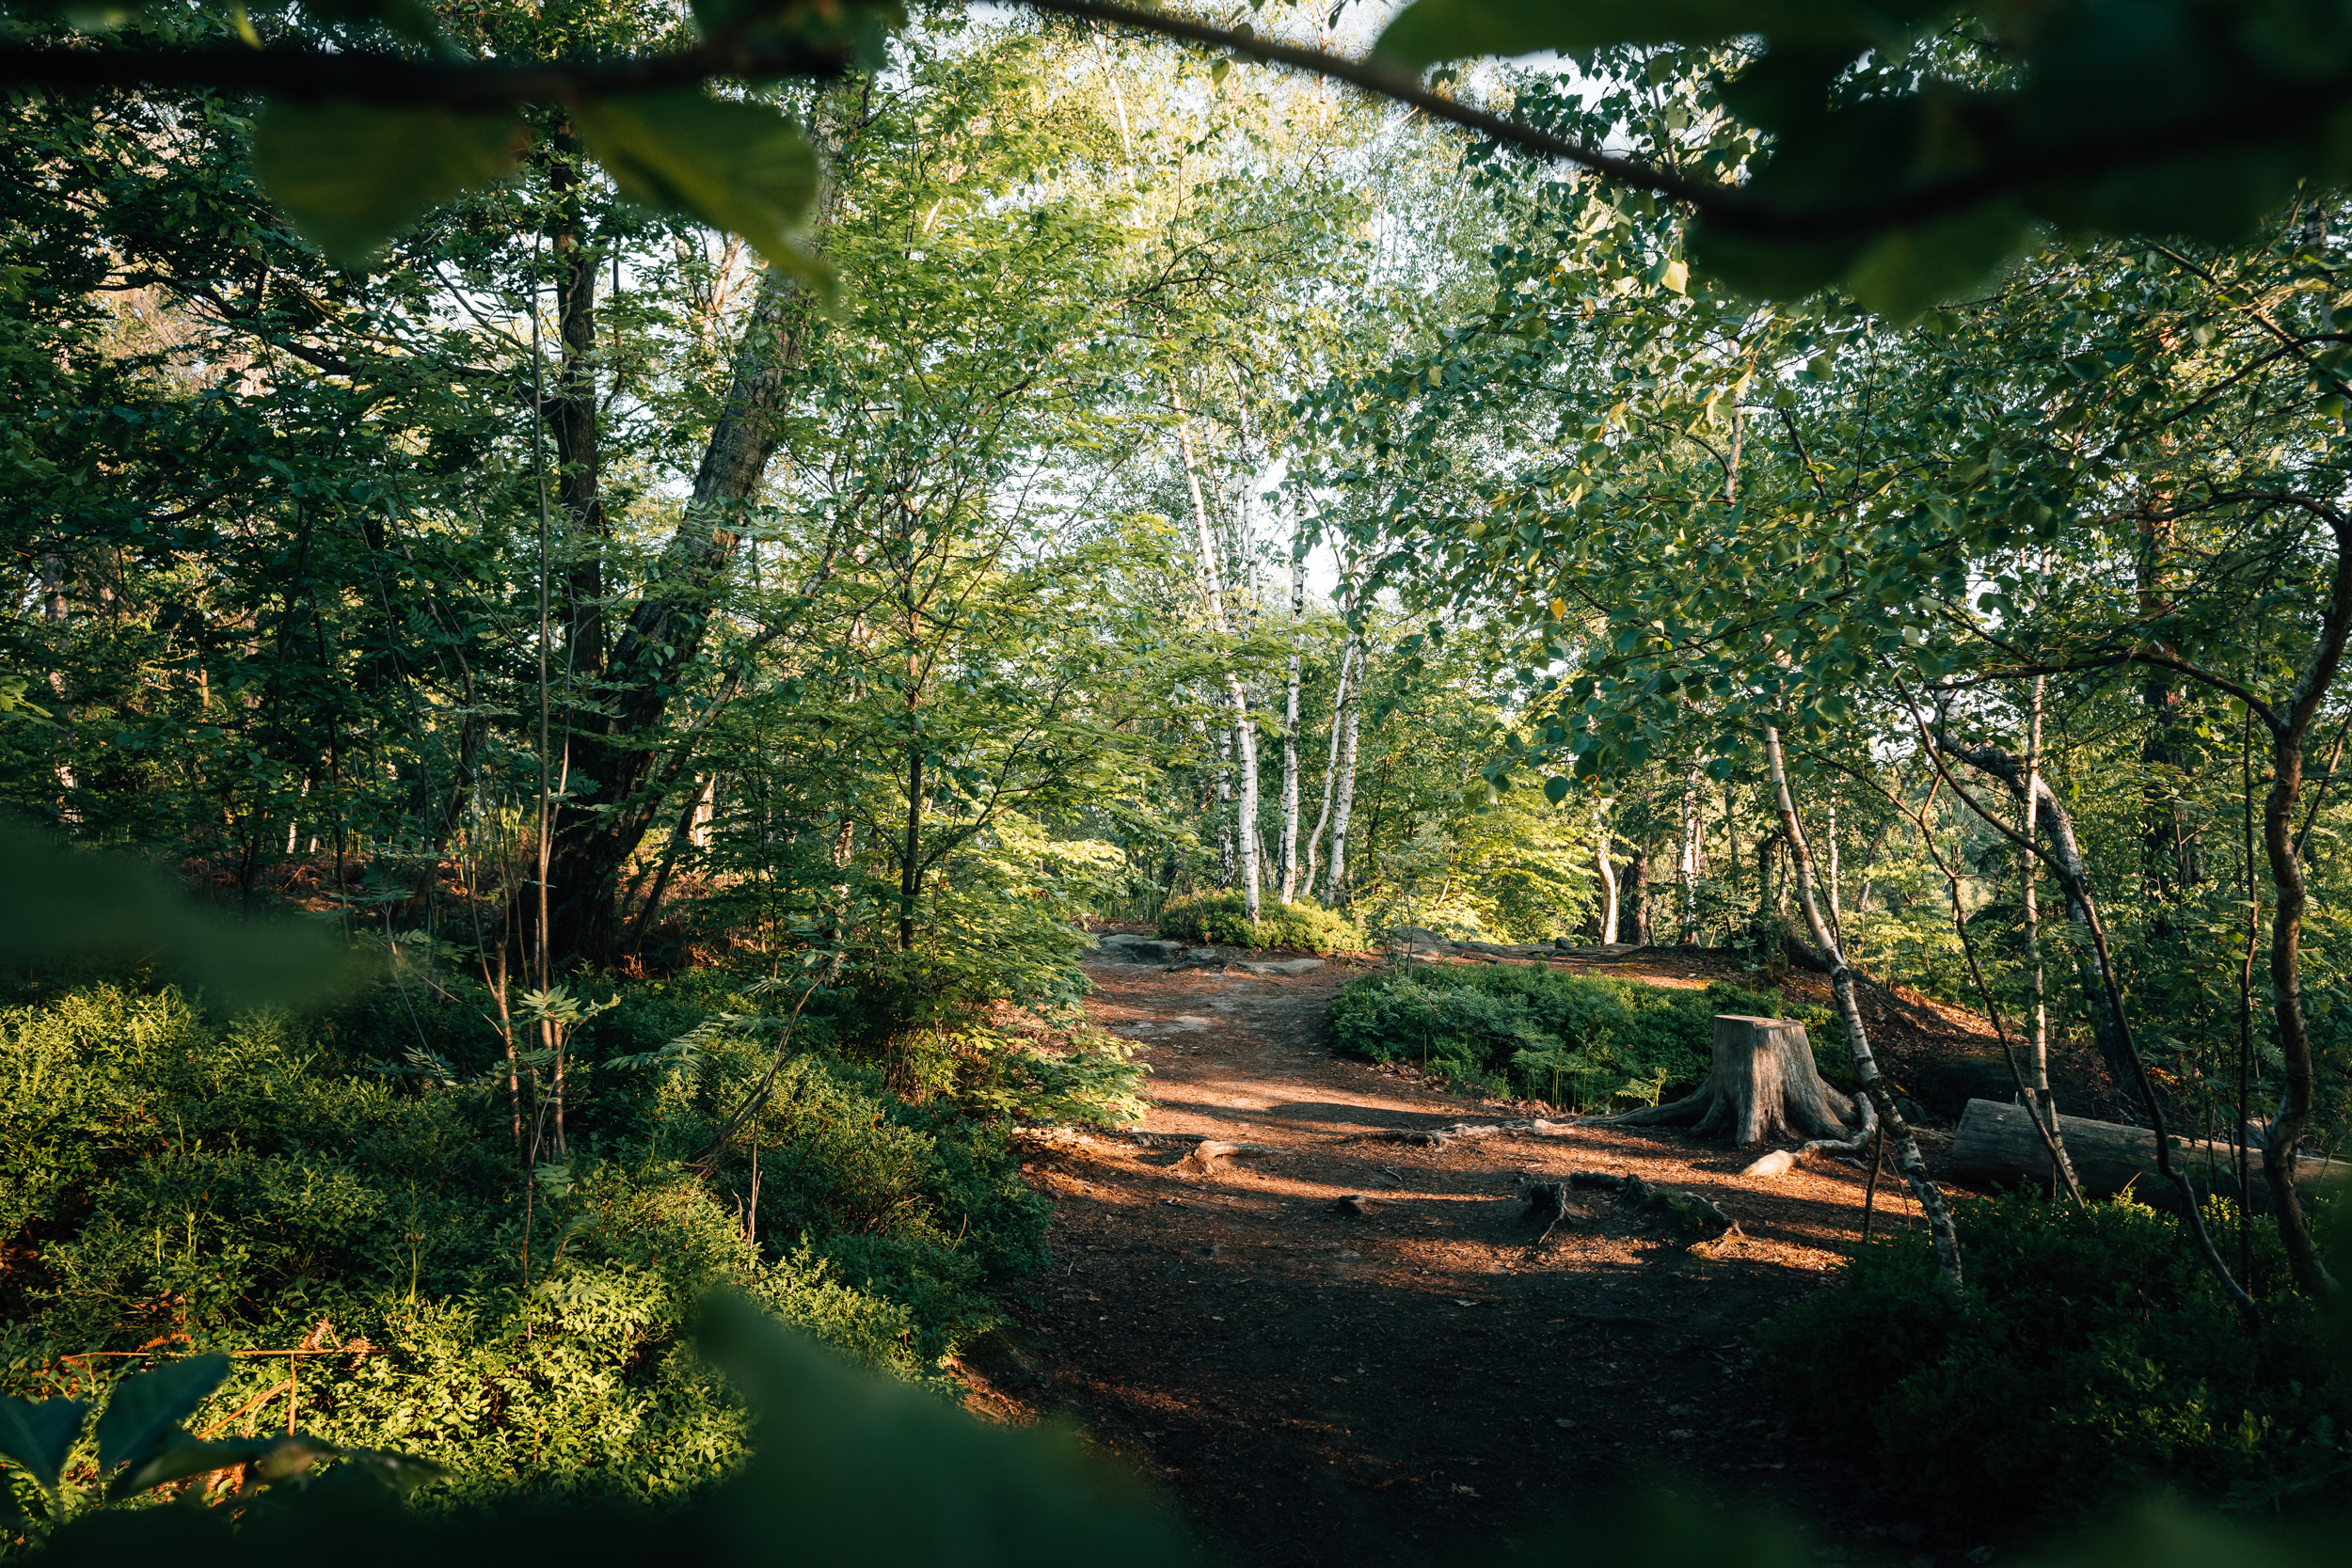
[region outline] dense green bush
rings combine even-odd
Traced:
[[[1724,1012],[1795,1017],[1804,1022],[1825,1075],[1842,1076],[1848,1066],[1843,1033],[1818,1009],[1789,1011],[1777,991],[1755,992],[1717,983],[1703,991],[1579,976],[1535,966],[1463,966],[1430,964],[1390,968],[1353,983],[1335,999],[1327,1014],[1334,1042],[1343,1052],[1374,1061],[1411,1059],[1466,1084],[1584,1109],[1651,1103],[1684,1093],[1705,1079],[1711,1053],[1712,1018]]]
[[[1760,1325],[1755,1342],[1765,1375],[1798,1418],[1853,1442],[1853,1423],[1865,1420],[1887,1484],[1924,1508],[1958,1519],[1998,1498],[2000,1506],[2058,1523],[2131,1502],[2154,1488],[2264,1508],[2298,1493],[2341,1491],[2352,1469],[2339,1439],[2352,1410],[2352,1388],[2317,1331],[2311,1306],[2284,1292],[2283,1262],[2272,1230],[2258,1227],[2253,1288],[2265,1298],[2264,1335],[2253,1338],[2181,1239],[2178,1221],[2123,1198],[2080,1210],[2023,1195],[1958,1202],[1955,1214],[1969,1284],[1962,1304],[1941,1291],[1927,1235],[1897,1235],[1856,1255],[1836,1285]],[[2235,1222],[2225,1202],[2212,1207],[2217,1235],[2230,1237]]]
[[[1254,924],[1246,917],[1244,895],[1236,890],[1211,890],[1172,898],[1162,910],[1157,927],[1159,935],[1175,939],[1258,948],[1277,948],[1320,954],[1361,950],[1368,944],[1362,931],[1348,919],[1301,896],[1286,906],[1271,898],[1262,900],[1260,917]]]
[[[32,1399],[98,1392],[137,1359],[67,1360],[87,1351],[244,1352],[364,1341],[366,1352],[304,1363],[301,1424],[329,1441],[418,1451],[453,1473],[436,1496],[460,1503],[521,1489],[660,1500],[723,1474],[741,1451],[738,1404],[681,1347],[680,1327],[695,1296],[725,1282],[856,1360],[915,1382],[940,1381],[939,1358],[998,1320],[991,1291],[1041,1260],[1047,1204],[1022,1181],[1000,1126],[968,1117],[951,1099],[912,1105],[885,1088],[881,1070],[821,1050],[819,1026],[785,1061],[767,1103],[717,1157],[704,1161],[719,1121],[774,1062],[778,1032],[755,1022],[778,996],[732,993],[710,979],[634,997],[585,1029],[574,1066],[566,1157],[544,1148],[534,1182],[522,1180],[507,1099],[486,1046],[433,1009],[383,1011],[380,997],[314,1024],[265,1012],[219,1022],[176,993],[86,985],[0,1014],[0,1391]],[[285,1363],[246,1356],[194,1425],[226,1416],[285,1376]],[[664,1033],[712,1017],[714,1002],[748,1020],[661,1047]],[[386,1018],[449,1051],[415,1050],[399,1069]]]

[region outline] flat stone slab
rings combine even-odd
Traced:
[[[1313,958],[1301,958],[1288,960],[1274,960],[1244,963],[1240,967],[1247,972],[1259,974],[1298,975],[1322,967],[1325,960]]]
[[[1178,942],[1134,933],[1116,933],[1101,939],[1098,944],[1098,956],[1119,961],[1140,963],[1164,964],[1174,961],[1183,950]]]

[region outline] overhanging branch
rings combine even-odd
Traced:
[[[1829,201],[1791,203],[1761,198],[1740,186],[1696,180],[1455,101],[1385,61],[1352,58],[1107,0],[1020,0],[1038,12],[1094,22],[1309,72],[1370,90],[1532,156],[1565,163],[1691,208],[1725,231],[1761,240],[1812,241],[1925,223],[2052,180],[2081,179],[2307,132],[2352,100],[2352,71],[2295,83],[2268,82],[2246,96],[2051,144],[1998,146],[1970,171]],[[426,59],[366,50],[333,53],[285,45],[184,50],[48,44],[0,48],[0,85],[75,92],[142,87],[262,93],[302,101],[340,98],[485,112],[688,86],[713,78],[832,77],[846,70],[850,53],[771,37],[714,40],[679,52],[615,59],[522,64]]]

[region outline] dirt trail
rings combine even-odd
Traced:
[[[1439,1149],[1340,1140],[1377,1129],[1433,1129],[1509,1115],[1330,1054],[1321,1021],[1332,994],[1361,971],[1336,963],[1295,976],[1091,963],[1098,1022],[1149,1044],[1152,1130],[1269,1147],[1203,1177],[1178,1169],[1185,1152],[1089,1137],[1041,1139],[1027,1150],[1031,1178],[1057,1200],[1051,1273],[1028,1283],[1015,1309],[1022,1326],[967,1361],[975,1405],[1013,1420],[1058,1413],[1176,1496],[1201,1539],[1234,1560],[1268,1563],[1414,1563],[1484,1555],[1614,1495],[1632,1478],[1687,1476],[1719,1497],[1767,1495],[1863,1549],[1915,1568],[1955,1567],[1977,1541],[1936,1542],[1852,1492],[1855,1455],[1823,1455],[1786,1433],[1750,1368],[1740,1337],[1758,1320],[1819,1284],[1859,1231],[1862,1171],[1822,1162],[1772,1180],[1740,1179],[1749,1158],[1665,1129],[1581,1129],[1565,1137],[1455,1140]],[[1706,1258],[1649,1228],[1613,1194],[1574,1192],[1568,1216],[1538,1249],[1518,1187],[1586,1168],[1633,1174],[1706,1195],[1736,1218],[1746,1237]],[[1904,1225],[1908,1204],[1883,1180],[1876,1225]],[[1359,1195],[1368,1212],[1355,1217],[1333,1206]],[[1692,984],[1669,964],[1654,980]]]

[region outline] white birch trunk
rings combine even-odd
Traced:
[[[2055,1110],[2048,1083],[2046,979],[2038,933],[2038,859],[2029,851],[2021,849],[2022,897],[2029,1002],[2028,1101],[2038,1119],[2054,1126]],[[2027,785],[2021,807],[2021,831],[2027,845],[2038,842],[2039,769],[2046,677],[2036,676],[2033,684],[2026,761]]]
[[[1321,839],[1331,819],[1343,730],[1343,717],[1350,697],[1350,671],[1357,650],[1352,633],[1344,640],[1333,703],[1332,721],[1319,817],[1308,838],[1304,869],[1300,886],[1311,895],[1315,883]]]
[[[1346,868],[1346,852],[1359,753],[1359,721],[1369,662],[1369,649],[1359,643],[1356,690],[1350,695],[1343,718],[1339,721],[1340,740],[1338,781],[1333,817],[1331,859],[1327,877],[1324,901],[1327,908],[1342,908]]]
[[[1698,838],[1703,827],[1698,793],[1702,774],[1699,757],[1694,753],[1679,809],[1680,845],[1677,864],[1677,877],[1680,900],[1677,940],[1685,944],[1696,941],[1697,930],[1696,888],[1699,872]]]
[[[1598,940],[1601,943],[1613,943],[1617,939],[1619,898],[1615,874],[1610,854],[1610,836],[1607,822],[1605,803],[1596,803],[1594,810],[1597,870],[1601,884],[1602,897]]]
[[[1254,850],[1257,831],[1258,784],[1254,730],[1245,687],[1229,653],[1225,661],[1225,685],[1233,719],[1232,734],[1240,778],[1233,845],[1240,852],[1247,920],[1258,920],[1262,902],[1258,857]],[[1201,586],[1215,633],[1222,640],[1231,635],[1214,535],[1184,402],[1171,382],[1171,399],[1177,418],[1179,447],[1195,516]]]
[[[1302,661],[1303,615],[1306,591],[1306,559],[1299,540],[1295,540],[1291,584],[1292,648],[1287,665],[1284,728],[1279,898],[1287,907],[1298,891],[1298,836],[1300,807],[1299,753],[1299,716]]]
[[[1216,733],[1216,744],[1218,760],[1216,791],[1216,820],[1217,824],[1219,855],[1219,887],[1231,887],[1234,883],[1237,866],[1234,839],[1234,818],[1232,811],[1232,731],[1220,726]]]
[[[1828,801],[1828,834],[1829,923],[1832,929],[1842,940],[1841,864],[1836,790],[1833,785]]]

